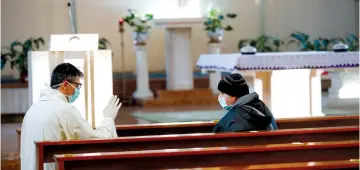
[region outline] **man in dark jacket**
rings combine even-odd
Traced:
[[[221,92],[218,98],[220,104],[227,112],[223,118],[217,123],[212,132],[232,132],[241,131],[264,130],[276,130],[277,128],[274,118],[271,112],[268,108],[259,98],[258,94],[255,92],[249,94],[249,89],[247,84],[245,80],[241,75],[236,73],[228,76],[219,82],[218,86],[218,90]]]

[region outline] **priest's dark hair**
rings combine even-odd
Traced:
[[[81,77],[81,79],[84,75],[80,70],[73,65],[69,63],[62,63],[55,67],[55,68],[52,73],[51,78],[50,86],[54,89],[58,88],[58,86],[66,80],[71,81],[75,81],[76,77]]]

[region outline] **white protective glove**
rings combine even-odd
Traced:
[[[120,99],[115,95],[116,96],[111,96],[109,103],[106,105],[103,111],[104,117],[108,117],[114,119],[115,119],[118,113],[119,108],[121,107],[122,103],[120,103]]]

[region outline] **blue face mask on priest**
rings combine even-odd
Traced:
[[[214,128],[212,132],[234,132],[241,131],[264,130],[276,130],[277,128],[274,118],[271,112],[268,108],[259,98],[257,92],[249,93],[249,88],[244,78],[240,74],[236,73],[227,76],[218,83],[218,89],[220,92],[218,99],[220,106],[226,110],[226,114],[217,124]]]

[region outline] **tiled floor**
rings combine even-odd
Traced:
[[[16,129],[21,127],[21,124],[19,123],[15,123],[11,124],[1,124],[1,152],[13,152],[17,151],[18,147],[17,146],[17,138]]]
[[[18,145],[18,141],[16,132],[16,128],[20,128],[22,124],[18,123],[13,123],[15,124],[1,124],[1,170],[19,170],[19,160]]]

